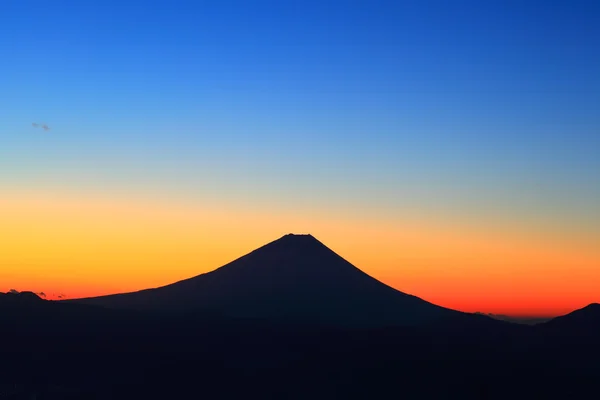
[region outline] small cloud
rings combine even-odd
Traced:
[[[40,293],[36,293],[39,297],[44,298],[48,297],[47,296],[44,292],[38,292]]]
[[[14,289],[10,289],[9,292],[11,294],[19,294],[20,292],[18,290]]]
[[[31,123],[34,128],[40,128],[40,127],[46,131],[49,131],[50,129],[50,127],[46,124]]]

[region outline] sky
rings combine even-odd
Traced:
[[[74,298],[154,287],[209,271],[287,233],[310,233],[364,271],[400,290],[450,308],[510,315],[545,316],[562,314],[600,300],[600,64],[600,4],[595,1],[366,1],[342,0],[236,1],[60,1],[4,0],[0,7],[0,89],[0,290],[30,290]],[[49,131],[32,126],[47,123]]]

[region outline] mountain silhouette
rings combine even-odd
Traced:
[[[75,300],[69,302],[124,309],[175,311],[208,310],[232,317],[260,319],[272,319],[297,323],[311,323],[356,326],[414,325],[467,314],[438,306],[414,296],[403,293],[382,283],[363,272],[335,253],[311,235],[288,234],[216,270],[166,286],[130,293]]]
[[[27,291],[21,292],[12,291],[5,293],[0,292],[0,304],[37,304],[44,301],[43,299],[36,294],[32,292]]]
[[[600,334],[600,304],[596,303],[592,303],[592,304],[563,316],[557,317],[549,321],[539,325],[541,328],[551,330],[555,332],[571,333],[576,334],[586,333],[595,334]]]

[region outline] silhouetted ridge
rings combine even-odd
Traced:
[[[592,304],[563,316],[555,318],[543,324],[540,324],[540,327],[557,331],[562,331],[566,333],[573,333],[584,332],[600,334],[600,304],[596,303],[592,303]]]
[[[600,313],[600,303],[591,303],[591,304],[587,306],[580,310],[581,311],[588,311],[596,313]]]
[[[415,324],[463,314],[437,306],[415,297],[398,291],[376,280],[349,263],[310,234],[287,234],[213,271],[163,287],[133,293],[78,300],[77,302],[120,308],[167,310],[182,310],[201,309],[215,311],[231,316],[238,317],[285,320],[300,323],[312,322],[325,324],[360,325],[370,326]]]
[[[0,301],[9,301],[14,302],[25,303],[44,302],[45,300],[41,298],[36,294],[28,291],[22,292],[16,292],[0,293]]]

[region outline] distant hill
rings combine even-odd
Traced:
[[[498,314],[487,313],[475,312],[479,315],[484,315],[497,320],[526,325],[535,325],[543,323],[548,321],[553,318],[545,318],[541,317],[537,318],[533,317],[524,317],[510,316]]]
[[[544,329],[556,332],[579,334],[586,333],[600,335],[600,304],[596,303],[592,303],[592,304],[563,316],[555,318],[545,323],[538,325]]]
[[[15,292],[11,292],[5,293],[0,292],[0,304],[32,304],[32,303],[36,304],[45,301],[34,293],[29,291],[19,292],[13,291]]]
[[[467,314],[441,307],[391,288],[366,274],[335,253],[311,235],[300,235],[288,234],[214,271],[166,286],[138,292],[68,301],[83,304],[89,304],[112,308],[147,310],[208,310],[221,313],[226,316],[290,321],[297,323],[315,323],[365,327],[415,325]]]

